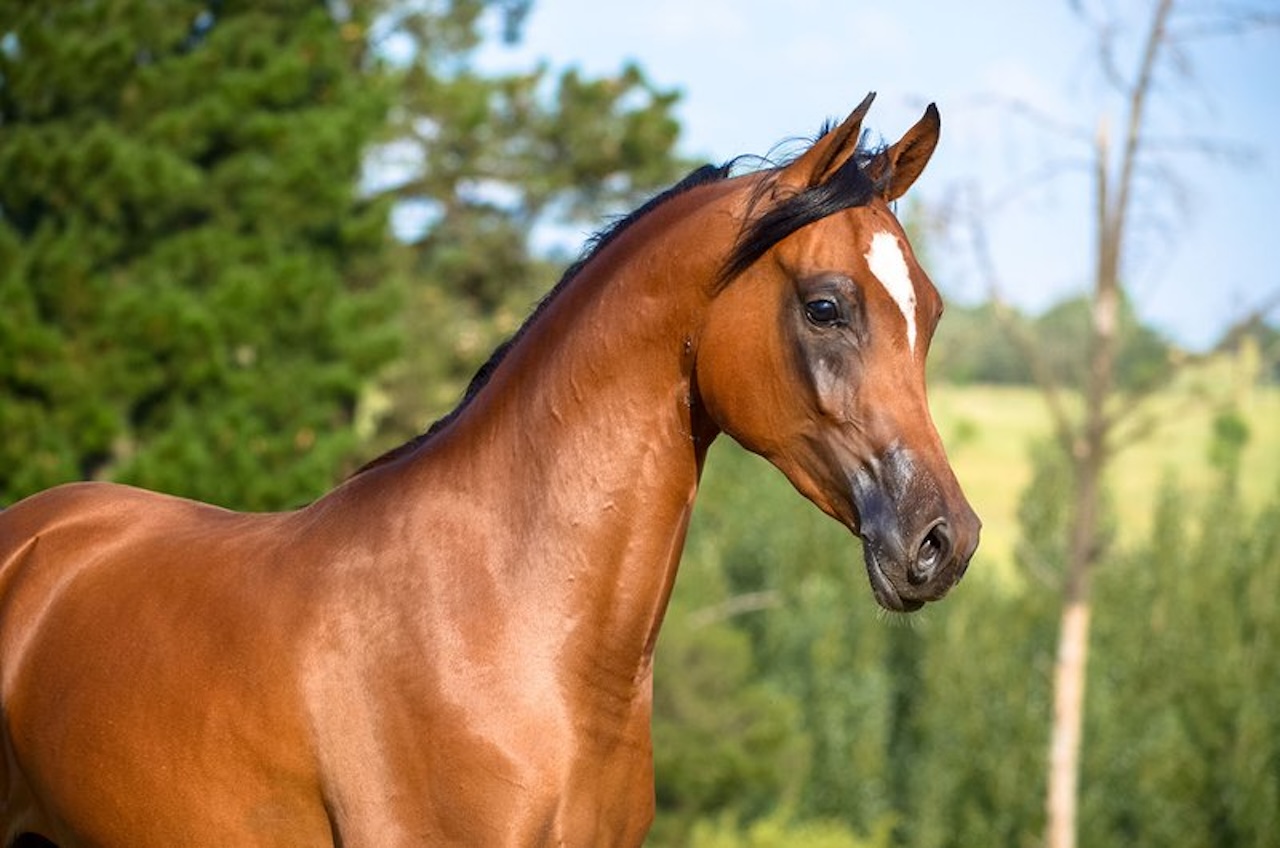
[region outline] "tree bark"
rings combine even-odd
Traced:
[[[1096,456],[1084,456],[1074,462],[1075,477],[1072,524],[1057,653],[1053,677],[1053,712],[1049,760],[1046,837],[1046,848],[1074,848],[1076,841],[1077,803],[1082,743],[1091,605],[1091,577],[1099,546],[1098,518],[1102,464]]]

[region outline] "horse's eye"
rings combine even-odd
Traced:
[[[838,305],[834,300],[823,298],[809,301],[805,304],[806,316],[810,322],[818,326],[831,326],[839,322],[840,316],[840,310]]]

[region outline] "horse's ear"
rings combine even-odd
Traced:
[[[896,200],[904,194],[921,174],[936,148],[940,131],[940,116],[935,104],[930,103],[920,120],[897,142],[877,156],[868,167],[871,176],[879,181],[887,171],[888,179],[881,191],[886,202]]]
[[[852,156],[857,149],[862,121],[876,96],[872,91],[864,99],[841,124],[821,137],[803,154],[784,168],[780,178],[783,182],[808,188],[822,183]]]

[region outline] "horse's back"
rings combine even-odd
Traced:
[[[279,839],[282,819],[296,821],[298,844],[322,844],[331,835],[317,798],[319,794],[291,662],[297,651],[288,633],[300,631],[305,611],[285,593],[269,590],[271,551],[262,549],[279,535],[280,517],[247,515],[123,486],[87,482],[51,489],[0,512],[0,702],[5,750],[0,772],[0,841],[31,828],[62,842],[140,844],[134,834],[147,833],[153,844],[202,844],[219,828],[244,844],[253,844],[252,821]],[[166,820],[166,810],[186,810],[186,819]],[[231,801],[253,797],[251,808]]]

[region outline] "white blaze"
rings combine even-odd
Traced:
[[[872,238],[870,248],[865,255],[869,268],[898,306],[905,319],[909,347],[914,355],[916,335],[916,294],[905,257],[896,236],[886,232],[878,232]]]

